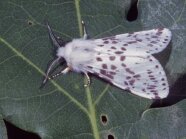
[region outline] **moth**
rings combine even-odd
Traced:
[[[57,48],[57,58],[52,61],[48,68],[43,84],[45,84],[48,79],[52,79],[62,74],[66,74],[70,71],[74,71],[80,73],[84,73],[87,79],[87,84],[84,85],[87,86],[90,84],[90,79],[88,73],[94,74],[116,86],[122,89],[127,90],[134,94],[145,98],[152,99],[161,99],[166,97],[169,93],[169,87],[167,79],[165,72],[163,68],[157,59],[152,55],[162,51],[166,48],[169,43],[171,39],[171,31],[166,28],[161,28],[144,31],[129,33],[122,34],[98,39],[87,39],[87,33],[85,25],[83,21],[82,22],[83,30],[84,34],[83,38],[75,39],[67,43],[62,42],[60,45],[59,38],[55,36],[50,27],[48,23],[47,26],[49,35],[53,43]],[[66,61],[67,67],[56,74],[50,77],[49,78],[49,74],[53,66],[57,63],[62,59]]]

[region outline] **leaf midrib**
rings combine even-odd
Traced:
[[[92,94],[89,87],[90,86],[86,87],[85,86],[85,91],[87,96],[88,110],[88,116],[92,129],[93,135],[95,139],[100,139],[100,135],[99,134],[97,122],[96,117],[96,112],[94,102],[93,104]],[[80,7],[80,0],[75,0],[75,4],[77,16],[77,20],[79,28],[79,33],[82,38],[83,36],[82,20],[81,16]],[[85,78],[84,82],[85,82],[86,85],[86,76],[83,78]]]

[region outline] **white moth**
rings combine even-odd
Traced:
[[[51,77],[53,78],[61,74],[64,74],[70,71],[80,72],[85,74],[88,80],[88,82],[85,86],[89,85],[90,81],[88,74],[89,73],[95,74],[111,83],[116,86],[122,89],[128,90],[132,93],[139,96],[150,99],[159,99],[167,97],[169,91],[169,87],[166,75],[162,67],[156,58],[152,55],[160,52],[166,48],[169,43],[171,39],[171,34],[170,30],[165,28],[159,29],[154,29],[150,30],[131,33],[122,34],[114,36],[99,39],[95,39],[87,40],[87,35],[85,27],[84,22],[82,22],[84,31],[84,37],[79,39],[74,39],[70,42],[67,43],[62,46],[58,43],[58,41],[54,35],[49,25],[48,26],[49,33],[54,45],[58,47],[57,52],[57,57],[51,64],[48,69],[45,80],[43,81],[43,85],[49,77],[48,76],[49,73],[54,64],[56,64],[60,59],[64,59],[67,63],[67,67],[59,73]]]

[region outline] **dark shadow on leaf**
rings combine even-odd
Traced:
[[[39,136],[33,133],[27,132],[19,128],[8,122],[4,120],[5,124],[7,129],[8,139],[41,139]]]
[[[167,63],[170,57],[170,56],[172,49],[172,42],[170,42],[168,46],[161,52],[156,54],[154,54],[152,55],[156,57],[154,58],[157,58],[159,62],[160,62],[164,69],[166,68],[164,67]]]
[[[180,101],[186,98],[186,74],[184,74],[184,75],[180,77],[170,89],[170,93],[167,98],[166,98],[162,100],[158,100],[154,101],[154,102],[151,106],[151,108],[163,107],[168,106],[175,104]]]

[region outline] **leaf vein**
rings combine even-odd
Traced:
[[[28,59],[21,53],[17,50],[10,44],[2,38],[0,38],[0,41],[3,43],[10,49],[18,56],[22,58],[22,60],[23,60],[30,65],[40,73],[40,74],[45,75],[45,73],[38,67]],[[87,114],[88,114],[88,112],[86,108],[77,100],[72,96],[64,89],[53,80],[51,80],[51,83],[61,92],[66,96],[73,102],[84,112]]]

